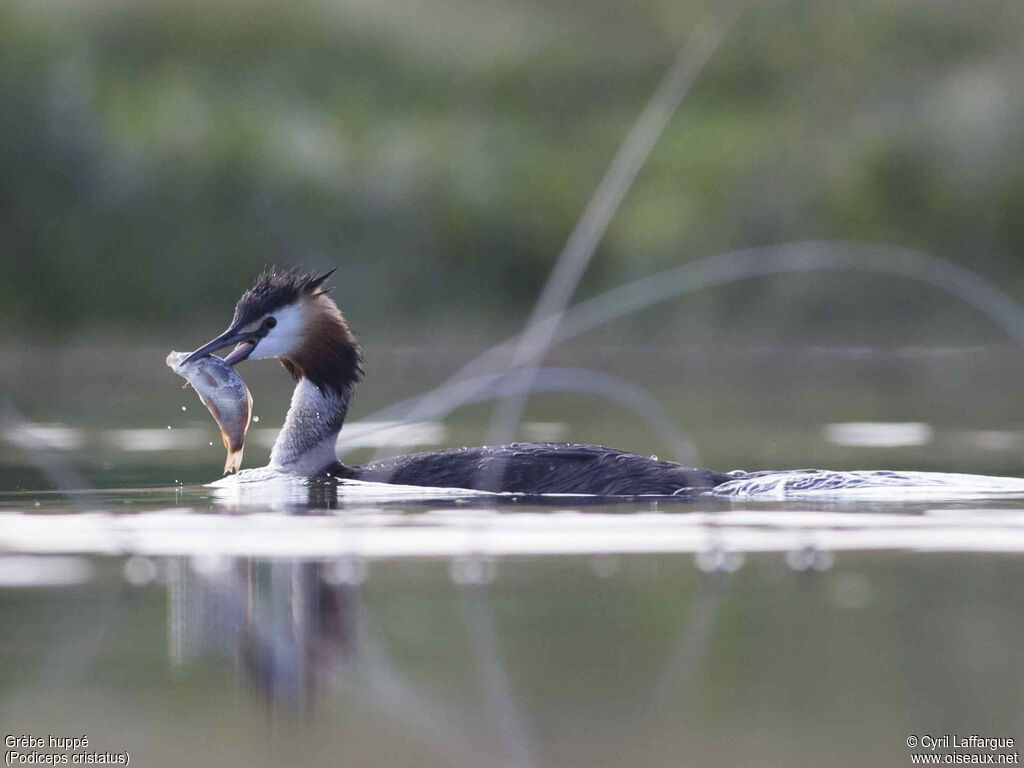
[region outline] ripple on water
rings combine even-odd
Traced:
[[[800,470],[791,472],[737,473],[737,479],[714,488],[713,496],[722,497],[793,499],[812,497],[830,497],[850,499],[882,501],[914,501],[980,499],[990,497],[1024,497],[1024,479],[1020,478],[948,473],[922,472]]]

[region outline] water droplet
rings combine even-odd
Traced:
[[[724,562],[724,554],[722,550],[717,548],[699,551],[695,555],[695,562],[698,568],[704,572],[712,572],[722,569]]]
[[[785,559],[788,566],[793,570],[800,571],[807,570],[814,555],[809,558],[804,550],[792,550],[785,553]]]
[[[257,416],[253,416],[253,422],[259,422],[259,417]]]
[[[822,571],[830,570],[833,566],[835,561],[835,555],[830,551],[819,551],[812,565],[815,570]]]
[[[745,558],[744,553],[726,551],[720,548],[714,548],[696,553],[695,558],[696,565],[701,571],[708,572],[721,571],[734,572],[743,566]]]
[[[726,552],[721,566],[728,572],[734,572],[740,569],[744,563],[745,557],[743,553],[739,552]]]
[[[209,443],[210,446],[213,446],[214,444],[211,440]]]
[[[818,550],[813,547],[809,546],[799,550],[788,551],[785,556],[786,562],[793,570],[804,571],[812,569],[820,571],[830,570],[834,563],[834,556],[832,552]]]
[[[139,556],[133,556],[125,562],[123,569],[123,573],[126,580],[134,586],[143,586],[149,583],[155,579],[157,575],[157,564],[152,559]]]
[[[187,410],[186,406],[182,405],[184,406],[181,406],[181,409],[183,412]]]

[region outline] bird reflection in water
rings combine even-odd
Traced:
[[[169,635],[171,662],[180,668],[207,653],[219,651],[234,656],[243,686],[274,710],[312,712],[331,678],[356,656],[361,605],[360,584],[365,574],[365,562],[347,559],[328,563],[297,560],[260,560],[247,558],[176,560],[170,570]]]
[[[243,556],[194,556],[169,562],[169,621],[171,662],[179,669],[215,654],[234,658],[242,687],[274,713],[303,717],[337,706],[339,695],[356,698],[390,720],[399,722],[452,756],[461,755],[471,764],[537,766],[537,742],[508,677],[491,588],[501,562],[481,555],[464,524],[505,517],[480,496],[467,506],[455,505],[468,499],[423,491],[415,503],[396,486],[387,486],[387,502],[377,487],[291,479],[271,483],[227,482],[214,487],[214,501],[226,513],[252,511],[257,497],[270,516],[253,515],[247,529],[253,540],[233,539],[218,549],[251,552]],[[415,549],[417,563],[445,561],[453,598],[470,651],[458,661],[472,667],[470,696],[451,698],[402,668],[403,664],[388,652],[389,638],[364,610],[364,587],[370,572],[368,562],[356,551],[392,552],[395,535],[407,544],[411,529],[435,542],[439,518],[458,533],[450,551]],[[663,667],[656,686],[623,705],[615,716],[619,725],[644,717],[678,697],[707,649],[728,575],[743,562],[716,545],[714,528],[707,530],[709,553],[700,553],[696,561],[702,573],[696,589],[673,596],[690,603],[667,658],[651,661]],[[600,581],[616,576],[618,558],[597,549],[570,559]],[[350,510],[331,514],[330,526],[301,526],[298,521],[341,507]],[[283,512],[294,522],[287,535],[273,522]],[[395,516],[382,511],[391,502],[398,502]],[[432,509],[443,500],[436,519],[429,523]],[[388,546],[372,549],[371,540]],[[419,506],[423,514],[407,514]]]

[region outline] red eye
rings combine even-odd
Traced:
[[[263,323],[263,327],[268,330],[273,328],[276,326],[277,322],[275,318],[271,316],[266,318]]]

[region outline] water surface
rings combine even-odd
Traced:
[[[150,406],[76,419],[62,405],[15,390],[24,421],[0,440],[0,718],[6,734],[88,735],[92,749],[128,752],[135,765],[275,766],[298,764],[419,766],[907,765],[909,734],[975,733],[1024,739],[1024,675],[1019,638],[1024,635],[1024,494],[1013,484],[938,493],[727,497],[602,503],[570,498],[539,500],[312,483],[209,486],[223,457],[214,427],[191,396],[171,385]],[[793,412],[766,409],[745,425],[708,430],[698,418],[686,429],[715,468],[824,465],[1012,475],[1020,443],[1017,423],[975,410],[966,419],[939,400],[897,414],[807,403],[802,423],[785,423]],[[608,430],[612,442],[667,454],[613,413],[539,403],[527,417],[533,431],[578,440]],[[482,421],[473,416],[390,436],[396,451],[473,439]],[[246,466],[259,464],[282,403],[256,386],[258,422]],[[358,451],[376,450],[365,430]],[[689,405],[672,406],[685,424]]]

